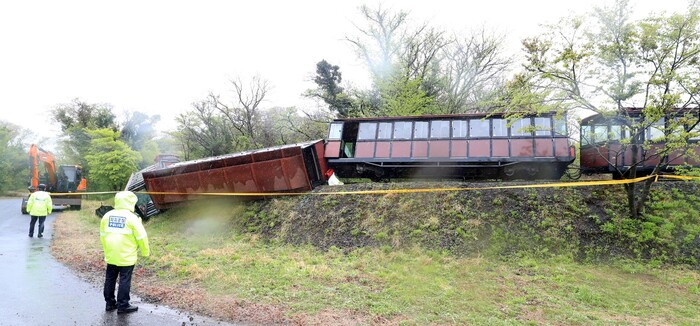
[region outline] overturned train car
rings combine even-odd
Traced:
[[[264,193],[309,191],[327,180],[325,174],[327,167],[324,157],[324,140],[308,142],[267,148],[171,164],[167,167],[145,170],[139,172],[143,181],[142,187],[151,194],[152,207],[149,212],[170,208],[187,201],[199,198],[198,193]],[[139,190],[137,186],[133,190]]]

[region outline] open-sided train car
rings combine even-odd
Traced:
[[[697,111],[679,110],[657,120],[642,132],[636,143],[638,147],[637,154],[633,154],[630,129],[625,126],[626,122],[643,119],[642,110],[629,108],[624,116],[614,116],[596,114],[581,120],[580,146],[580,160],[581,172],[589,174],[598,173],[612,174],[614,178],[619,178],[635,164],[637,168],[637,176],[649,175],[658,164],[663,172],[669,172],[681,165],[700,167],[700,136],[694,136],[689,139],[685,148],[678,148],[665,155],[658,155],[668,145],[662,140],[669,120],[678,119],[687,114],[696,115],[688,121],[694,125],[682,126],[687,131],[693,131],[696,135],[700,134],[700,124],[693,124],[698,120]],[[692,155],[687,155],[687,149]]]
[[[341,177],[357,177],[375,180],[394,178],[435,178],[512,179],[516,178],[533,179],[559,179],[575,158],[574,148],[570,144],[565,117],[552,112],[533,116],[526,116],[511,123],[500,113],[368,118],[356,118],[336,119],[330,125],[325,154],[329,166]]]
[[[260,193],[310,191],[317,185],[325,183],[327,166],[324,157],[324,145],[322,140],[273,147],[213,157],[198,160],[175,163],[167,167],[142,172],[145,189],[149,192],[164,192],[170,194],[150,194],[156,209],[166,209],[192,199],[201,198],[197,193]]]

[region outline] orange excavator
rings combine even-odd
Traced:
[[[56,169],[54,154],[44,150],[32,143],[29,150],[30,178],[29,186],[28,188],[30,193],[34,192],[37,188],[39,184],[46,184],[46,191],[51,193],[52,201],[55,206],[67,206],[72,209],[80,209],[82,199],[80,195],[73,195],[68,193],[83,192],[86,190],[86,179],[82,177],[82,167],[78,165],[61,165]],[[21,210],[24,215],[28,213],[26,209],[28,197],[25,197],[22,202]]]

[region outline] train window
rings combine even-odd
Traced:
[[[659,141],[663,140],[664,136],[664,118],[661,118],[661,119],[653,123],[647,130],[648,135],[648,139],[654,141]]]
[[[485,120],[479,119],[471,119],[469,122],[469,132],[470,138],[485,137],[489,137],[489,120],[483,119]]]
[[[392,127],[392,123],[382,122],[384,123],[379,123],[378,135],[377,138],[380,139],[391,139]]]
[[[610,130],[609,137],[610,135],[610,140],[617,141],[621,140],[623,137],[622,130],[622,126],[618,125],[612,125],[610,126]]]
[[[592,127],[590,126],[581,126],[581,144],[582,146],[591,144],[593,142],[591,138],[592,135],[591,131]]]
[[[493,137],[507,137],[508,135],[507,119],[492,119],[492,133]]]
[[[450,136],[450,130],[449,126],[450,122],[445,120],[438,120],[434,121],[431,121],[430,128],[430,138],[449,138]]]
[[[467,121],[465,120],[454,120],[456,121],[452,121],[452,137],[455,138],[466,138],[467,134]]]
[[[523,118],[514,122],[511,126],[511,135],[514,136],[532,136],[532,133],[530,128],[531,126],[531,119],[529,118]]]
[[[554,132],[556,135],[560,135],[567,136],[567,126],[565,117],[555,117],[554,120]]]
[[[426,121],[416,121],[414,125],[414,133],[413,138],[415,139],[424,138],[428,138],[428,130],[429,132],[428,125],[429,123]]]
[[[409,139],[411,138],[412,126],[412,122],[395,122],[394,125],[394,129],[393,138],[396,139]]]
[[[597,143],[606,142],[608,141],[608,129],[607,125],[597,125],[592,127],[594,132],[593,136],[593,140]]]
[[[340,140],[342,135],[343,124],[341,123],[331,123],[328,138],[330,140]]]
[[[536,126],[535,135],[538,136],[551,136],[551,119],[548,117],[536,117],[535,120],[535,128]]]
[[[700,124],[696,124],[690,132],[691,132],[691,137],[688,139],[691,140],[700,140]]]
[[[377,127],[377,123],[360,123],[358,136],[358,140],[374,140],[376,136]]]

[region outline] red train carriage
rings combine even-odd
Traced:
[[[575,155],[570,143],[564,118],[551,113],[525,117],[514,122],[509,126],[503,114],[483,114],[440,115],[401,117],[336,119],[331,123],[325,152],[328,165],[341,177],[365,177],[374,180],[390,178],[463,178],[486,179],[496,178],[559,179],[573,160]]]
[[[178,194],[152,194],[151,198],[157,209],[169,208],[187,200],[199,198],[195,193],[218,193],[222,192],[243,193],[285,192],[308,191],[318,185],[326,182],[325,172],[327,168],[323,153],[324,149],[322,140],[268,148],[207,158],[199,160],[175,163],[166,167],[142,172],[145,189],[150,192],[172,192]]]
[[[661,172],[668,172],[681,165],[688,165],[700,167],[700,143],[700,126],[696,124],[697,120],[697,110],[677,110],[654,122],[647,128],[640,132],[640,136],[635,143],[638,147],[637,153],[633,155],[630,129],[625,125],[630,122],[638,123],[644,118],[641,110],[629,108],[625,117],[617,116],[606,116],[598,114],[583,119],[581,123],[580,144],[580,164],[582,173],[610,173],[615,178],[619,178],[635,164],[637,168],[637,176],[647,175],[653,171],[656,166],[660,164]],[[664,133],[668,131],[670,121],[681,118],[688,114],[696,117],[689,120],[690,125],[677,125],[687,131],[692,131],[696,136],[690,138],[685,148],[679,148],[670,152],[666,155],[658,155],[667,145],[664,141]],[[688,149],[696,154],[686,155]]]

